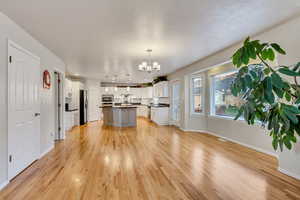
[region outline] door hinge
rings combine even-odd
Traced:
[[[58,104],[58,107],[61,107],[61,104]]]
[[[12,56],[9,56],[9,62],[12,63]]]
[[[58,130],[61,131],[61,127],[59,127]]]
[[[12,155],[9,155],[9,162],[12,162]]]

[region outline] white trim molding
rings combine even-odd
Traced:
[[[47,154],[54,149],[54,145],[53,145],[47,149],[42,153],[41,154],[39,159],[40,159],[46,155]]]
[[[298,174],[293,173],[279,167],[278,166],[278,171],[284,174],[294,178],[300,180],[300,175]]]
[[[8,46],[11,46],[20,50],[27,54],[35,59],[39,61],[41,60],[40,57],[32,53],[30,53],[32,52],[22,47],[13,41],[9,39],[7,40],[8,42]]]
[[[4,182],[0,184],[0,191],[6,187],[9,183],[9,181],[7,180],[5,181]]]

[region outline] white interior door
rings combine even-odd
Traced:
[[[100,107],[99,109],[100,103],[100,92],[99,88],[92,88],[88,89],[88,121],[93,121],[100,120]]]
[[[172,102],[171,106],[172,112],[171,117],[172,115],[172,121],[174,125],[179,126],[180,122],[180,83],[181,82],[177,81],[172,84]]]
[[[10,180],[31,164],[33,162],[39,158],[40,150],[40,103],[39,99],[40,79],[40,60],[29,52],[23,49],[14,43],[10,41],[8,43],[8,54],[9,58],[8,65],[8,178]]]

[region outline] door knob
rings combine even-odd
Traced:
[[[34,116],[36,117],[40,116],[40,113],[35,113]]]

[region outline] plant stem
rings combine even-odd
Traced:
[[[297,77],[295,75],[294,80],[295,83],[298,87],[299,85],[297,79]]]
[[[275,70],[267,63],[263,60],[259,54],[257,54],[257,55],[264,65],[265,65],[273,72],[275,72]]]

